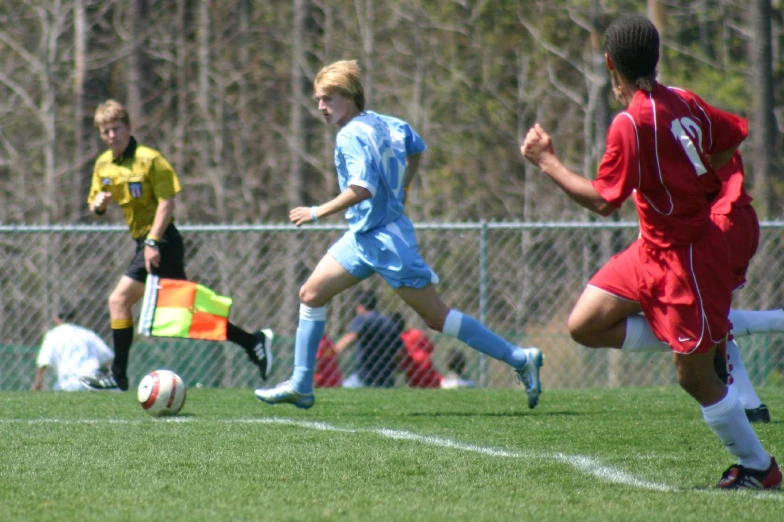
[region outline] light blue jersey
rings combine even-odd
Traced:
[[[414,226],[405,214],[403,202],[406,161],[407,156],[423,152],[427,148],[420,136],[403,120],[367,111],[352,119],[337,135],[335,157],[340,191],[344,191],[351,185],[361,186],[371,193],[372,197],[349,208],[346,213],[350,228],[328,251],[348,272],[360,279],[364,279],[378,272],[394,289],[403,286],[420,288],[430,283],[438,283],[438,277],[419,255]]]
[[[353,232],[365,232],[395,222],[404,212],[403,203],[406,160],[407,156],[424,152],[427,147],[419,135],[403,120],[369,111],[365,111],[354,118],[338,132],[336,139],[335,161],[340,191],[344,191],[351,185],[363,187],[373,194],[371,198],[349,208],[345,215]]]

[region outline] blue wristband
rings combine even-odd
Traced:
[[[311,209],[311,213],[312,221],[314,222],[318,222],[317,209],[319,207],[315,206],[312,206]]]

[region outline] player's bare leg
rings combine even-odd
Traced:
[[[573,340],[581,345],[592,348],[622,348],[626,336],[626,319],[642,312],[639,303],[623,299],[591,286],[587,286],[584,290],[573,309],[567,323],[568,329]]]
[[[745,414],[736,392],[721,381],[714,369],[715,346],[705,353],[673,354],[679,385],[700,403],[704,420],[725,446],[727,450],[738,458],[738,464],[731,466],[724,474],[718,485],[722,488],[755,488],[759,489],[777,487],[781,482],[781,474],[774,460],[764,449]]]
[[[255,390],[256,399],[269,404],[290,403],[305,409],[310,408],[315,400],[313,393],[313,382],[318,345],[324,331],[326,314],[325,306],[335,296],[362,281],[349,273],[331,255],[326,254],[300,289],[300,317],[296,335],[294,370],[291,379],[279,384],[273,388]]]
[[[428,284],[421,288],[401,287],[395,289],[399,296],[413,309],[418,313],[429,327],[458,339],[484,354],[505,362],[514,368],[528,395],[528,408],[534,408],[538,402],[541,389],[539,370],[543,363],[543,356],[540,350],[534,347],[520,348],[500,337],[472,317],[450,308],[443,302],[432,284]]]

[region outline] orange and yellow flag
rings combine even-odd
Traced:
[[[139,333],[147,336],[184,338],[222,341],[227,339],[227,325],[232,302],[230,297],[221,296],[204,286],[191,281],[162,278],[148,274],[139,325]]]

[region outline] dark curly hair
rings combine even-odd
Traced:
[[[656,68],[659,58],[659,35],[655,26],[648,18],[638,15],[625,15],[612,22],[605,32],[605,50],[611,59],[618,72],[626,79],[634,83],[639,87],[647,90],[651,90],[656,74]]]

